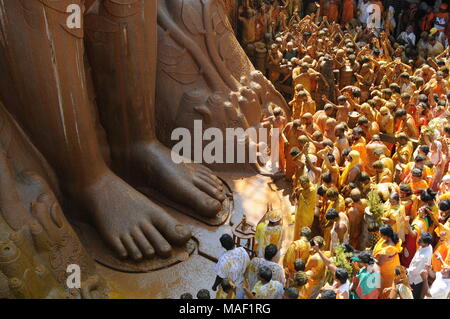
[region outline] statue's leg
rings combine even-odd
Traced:
[[[72,4],[82,5],[81,0],[9,0],[1,2],[0,47],[4,52],[11,77],[17,92],[5,92],[4,87],[0,87],[1,94],[19,94],[19,105],[7,105],[9,109],[21,123],[33,141],[57,172],[63,189],[72,200],[81,206],[91,219],[106,242],[121,256],[136,259],[152,256],[156,253],[163,256],[169,255],[171,248],[170,244],[183,244],[191,235],[184,227],[177,224],[165,211],[142,195],[109,170],[102,156],[95,131],[92,104],[88,92],[84,63],[83,28],[70,30],[67,26],[67,7]]]
[[[89,60],[94,72],[94,81],[103,124],[106,129],[111,146],[113,158],[118,170],[127,176],[134,175],[142,176],[172,199],[191,208],[200,215],[213,216],[220,211],[222,201],[226,198],[222,182],[207,168],[200,165],[188,164],[176,164],[172,161],[170,150],[158,142],[155,135],[155,98],[157,54],[157,1],[144,1],[140,0],[130,1],[120,1],[100,0],[86,16],[87,43]]]

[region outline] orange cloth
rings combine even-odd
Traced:
[[[375,258],[379,258],[379,256],[383,255],[387,256],[387,260],[384,261],[380,267],[381,277],[381,287],[383,291],[383,289],[392,287],[395,275],[395,268],[400,265],[399,253],[401,253],[402,249],[402,242],[400,239],[396,245],[388,245],[382,237],[375,246],[373,251],[373,255]]]
[[[344,0],[343,5],[342,15],[341,22],[343,24],[349,23],[353,18],[354,16],[354,9],[353,0]]]

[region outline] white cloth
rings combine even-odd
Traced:
[[[346,283],[338,287],[339,293],[342,297],[345,293],[348,297],[349,296],[350,290],[350,283],[347,279]]]
[[[416,44],[416,37],[414,33],[412,32],[409,34],[405,31],[399,35],[398,39],[402,39],[403,40],[407,43],[409,44],[408,39],[411,40],[413,46],[414,45]]]
[[[448,299],[450,292],[450,279],[444,279],[441,272],[437,272],[436,274],[436,278],[431,287],[430,290],[431,297],[425,297],[425,299]]]
[[[252,259],[248,268],[247,273],[247,277],[249,284],[249,289],[252,290],[258,281],[258,269],[263,266],[265,266],[272,270],[272,280],[280,282],[284,287],[285,281],[285,274],[283,268],[278,264],[274,262],[261,258],[257,257]]]
[[[272,280],[268,283],[263,285],[261,281],[258,282],[255,286],[252,292],[255,295],[256,299],[282,299],[284,294],[284,290],[283,285],[278,281]]]
[[[242,286],[244,279],[244,275],[248,265],[249,265],[250,261],[249,255],[243,247],[239,247],[225,252],[219,259],[215,269],[217,276],[223,279],[228,279],[232,281],[236,286],[240,290],[242,290]],[[241,294],[241,291],[238,292]]]
[[[415,285],[419,284],[423,281],[420,275],[420,272],[425,269],[425,265],[430,264],[432,259],[433,249],[431,245],[426,246],[428,247],[422,247],[417,250],[412,260],[408,269],[408,275],[410,283]]]
[[[358,4],[358,8],[361,12],[359,19],[361,23],[366,24],[367,22],[368,15],[368,11],[367,9],[370,4],[370,3],[368,0],[365,4],[363,0],[360,0]]]

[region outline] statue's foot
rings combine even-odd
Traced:
[[[191,232],[171,217],[160,207],[135,190],[125,182],[111,172],[107,172],[95,183],[87,187],[77,188],[81,191],[72,192],[72,197],[81,200],[85,207],[89,208],[92,213],[92,218],[96,228],[108,245],[122,258],[131,258],[138,261],[144,258],[153,258],[155,254],[161,257],[167,257],[171,255],[172,245],[183,245],[191,236]]]
[[[202,165],[186,163],[176,164],[172,159],[170,150],[158,142],[141,144],[134,149],[134,157],[138,166],[141,168],[148,177],[151,185],[157,187],[157,190],[161,192],[178,203],[190,208],[195,211],[198,215],[206,217],[213,217],[222,209],[222,203],[226,198],[223,182],[213,174],[211,170]]]

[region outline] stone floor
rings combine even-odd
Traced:
[[[233,192],[234,202],[233,212],[226,222],[221,227],[212,227],[195,220],[167,207],[170,214],[192,229],[194,237],[199,246],[189,259],[165,269],[144,273],[127,273],[114,270],[98,264],[99,271],[108,282],[111,288],[111,298],[178,298],[183,293],[188,292],[195,296],[198,291],[203,288],[209,289],[213,298],[216,294],[210,290],[215,278],[214,266],[218,258],[224,251],[219,242],[219,237],[225,233],[231,233],[231,227],[235,224],[240,222],[245,212],[248,222],[256,224],[263,218],[267,208],[267,204],[271,203],[274,209],[280,209],[282,212],[284,229],[284,245],[290,242],[292,237],[292,213],[294,209],[291,205],[288,198],[288,191],[284,190],[282,183],[274,184],[270,178],[259,175],[243,177],[238,177],[228,174],[219,174],[221,178],[227,182]],[[286,248],[282,247],[281,256]]]

